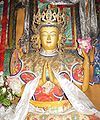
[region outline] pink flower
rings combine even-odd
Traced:
[[[87,39],[78,38],[78,40],[77,40],[79,44],[79,48],[82,49],[84,49],[87,54],[92,47],[91,44],[91,38],[89,37],[85,38]]]

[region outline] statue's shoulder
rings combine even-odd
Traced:
[[[22,55],[24,56],[21,56],[21,59],[24,63],[24,61],[28,61],[35,60],[37,58],[37,54],[34,52],[31,52],[27,53]]]
[[[79,55],[76,50],[68,50],[64,52],[63,59],[64,63],[69,64],[70,65],[71,63],[71,65],[78,62],[78,63],[82,64],[83,62],[83,58],[80,56]]]
[[[23,54],[23,57],[22,55],[21,59],[23,66],[24,71],[25,70],[29,70],[33,71],[33,67],[36,60],[37,60],[37,56],[39,56],[34,52],[29,52],[31,53]]]

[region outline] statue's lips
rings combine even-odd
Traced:
[[[51,43],[51,41],[47,41],[47,43]]]

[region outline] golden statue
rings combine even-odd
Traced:
[[[18,104],[18,106],[16,112],[17,114],[23,111],[28,111],[27,107],[23,108],[28,105],[30,100],[31,105],[32,103],[34,107],[34,113],[40,111],[41,114],[48,113],[53,114],[66,113],[67,115],[66,111],[71,108],[71,104],[78,112],[83,113],[88,115],[92,115],[93,113],[92,109],[91,108],[90,112],[87,104],[89,104],[93,107],[94,107],[92,104],[84,94],[83,91],[84,92],[88,89],[90,77],[90,62],[88,54],[83,50],[82,51],[82,58],[77,55],[70,53],[69,54],[65,51],[61,49],[61,44],[63,36],[64,28],[66,25],[65,14],[60,12],[58,8],[57,13],[49,9],[44,12],[40,13],[40,10],[35,16],[34,14],[33,27],[35,34],[32,39],[36,39],[35,40],[38,44],[39,51],[33,54],[33,53],[22,55],[16,60],[19,61],[20,69],[18,72],[18,65],[17,67],[12,65],[11,70],[11,74],[16,75],[14,74],[19,74],[19,79],[23,82],[25,87],[21,100]],[[83,84],[77,84],[77,82],[74,83],[74,79],[73,75],[76,75],[74,74],[78,74],[76,78],[83,82]],[[25,105],[22,109],[20,108],[23,103]],[[18,120],[22,116],[18,115],[17,115],[16,120],[19,116]],[[83,99],[86,100],[85,103],[81,100]],[[82,113],[78,115],[82,117]],[[89,118],[85,116],[87,120]],[[76,71],[81,71],[77,73],[76,72]],[[81,92],[82,89],[83,92]],[[13,64],[13,59],[12,62]],[[20,63],[22,64],[21,66]]]

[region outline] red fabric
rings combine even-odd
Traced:
[[[44,0],[40,0],[40,2],[44,2]]]
[[[57,97],[63,96],[63,91],[56,86],[53,87],[55,88],[53,88],[48,92],[50,93],[46,93],[45,90],[45,88],[43,87],[38,87],[36,90],[34,96],[35,94],[35,99],[38,101],[57,101],[61,100],[53,95],[59,96]]]
[[[61,9],[59,10],[64,10],[62,9],[67,6],[63,5],[59,5],[57,6]]]
[[[3,67],[4,59],[4,52],[2,53],[0,53],[0,71],[3,71]]]
[[[96,0],[96,2],[100,2],[100,0]]]
[[[6,34],[7,21],[7,17],[8,5],[8,0],[4,0],[3,14],[3,17],[1,21],[2,27],[1,35],[1,39],[0,42],[1,40],[0,45],[0,71],[3,71],[3,68],[4,64],[3,66],[4,62],[4,58],[5,48]]]

